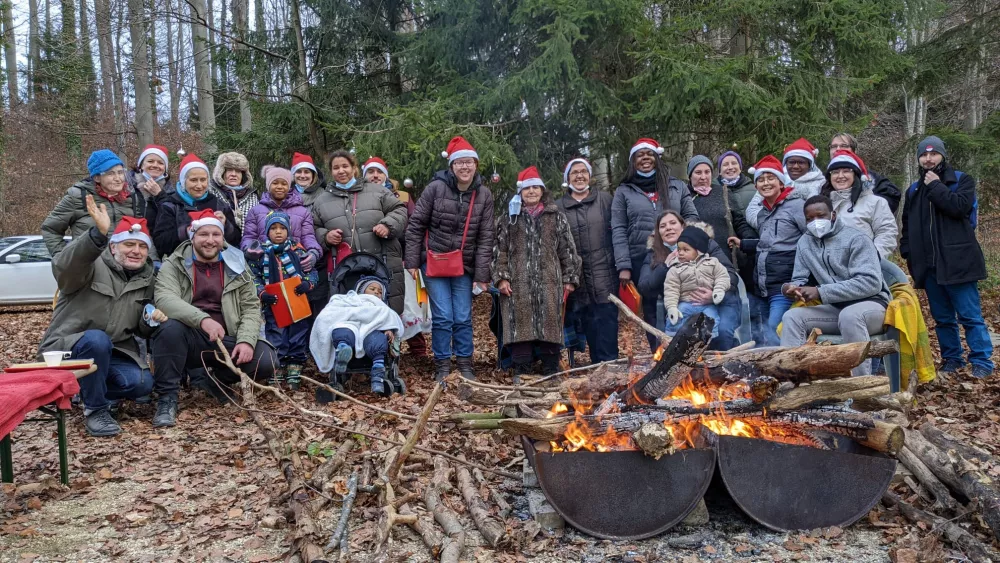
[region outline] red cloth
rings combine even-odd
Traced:
[[[6,436],[20,424],[28,413],[41,406],[55,403],[59,409],[70,410],[72,396],[81,390],[73,372],[65,370],[40,369],[34,371],[0,374],[0,437]]]

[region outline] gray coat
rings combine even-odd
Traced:
[[[611,224],[615,263],[618,271],[634,269],[641,265],[646,253],[646,240],[655,228],[655,219],[661,210],[670,209],[678,211],[686,221],[695,221],[699,219],[698,213],[690,197],[686,183],[675,178],[670,178],[666,203],[661,200],[653,204],[644,191],[631,183],[623,183],[616,189],[612,203],[611,214]],[[639,275],[637,270],[632,276]]]
[[[806,232],[806,222],[803,210],[805,199],[799,190],[792,188],[788,195],[778,201],[773,209],[768,209],[766,205],[762,205],[756,216],[759,234],[759,239],[742,239],[740,249],[746,252],[756,251],[754,274],[757,294],[763,298],[780,293],[782,285],[791,279],[794,269],[797,244],[802,235]]]
[[[887,305],[890,299],[890,291],[883,279],[878,253],[872,240],[865,234],[839,220],[834,223],[832,231],[820,239],[808,233],[799,239],[791,284],[798,286],[810,285],[811,277],[819,290],[821,302],[843,308],[858,301],[872,300]]]
[[[595,304],[608,303],[608,295],[617,292],[618,286],[617,272],[615,266],[610,224],[612,197],[609,193],[592,189],[590,194],[580,202],[567,193],[555,203],[565,213],[575,244],[576,251],[582,260],[582,269],[579,285],[572,295],[578,306],[585,307]]]
[[[93,181],[89,178],[78,182],[68,189],[65,195],[41,224],[42,237],[49,252],[53,257],[67,245],[63,237],[68,234],[74,239],[89,231],[96,224],[86,211],[86,195],[92,195],[98,207],[102,204],[106,206],[111,222],[111,228],[114,229],[124,216],[142,217],[145,210],[145,202],[140,202],[140,197],[135,191],[123,202],[112,202],[98,195]]]

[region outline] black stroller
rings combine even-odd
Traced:
[[[380,278],[388,288],[391,278],[391,273],[384,260],[372,254],[363,252],[355,252],[344,258],[335,268],[330,278],[330,295],[345,294],[354,288],[362,276],[374,276]],[[385,362],[386,375],[385,376],[387,397],[395,393],[405,394],[407,387],[399,375],[400,338],[395,338],[390,346]],[[369,374],[372,366],[372,360],[367,357],[351,359],[341,381],[334,381],[331,374],[330,385],[340,391],[353,374]],[[321,388],[316,390],[316,401],[325,404],[338,398],[327,390]]]

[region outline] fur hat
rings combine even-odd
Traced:
[[[227,152],[219,155],[212,173],[212,178],[215,183],[220,186],[224,186],[225,184],[223,177],[226,169],[239,170],[243,175],[243,180],[242,185],[245,189],[251,187],[254,179],[250,171],[248,159],[243,155],[236,152]]]

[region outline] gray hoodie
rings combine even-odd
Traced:
[[[883,280],[878,253],[872,240],[862,232],[847,225],[838,219],[834,222],[832,230],[820,239],[808,233],[799,239],[791,284],[798,286],[809,285],[810,278],[816,281],[822,303],[842,308],[860,301],[875,301],[887,306],[891,293]]]

